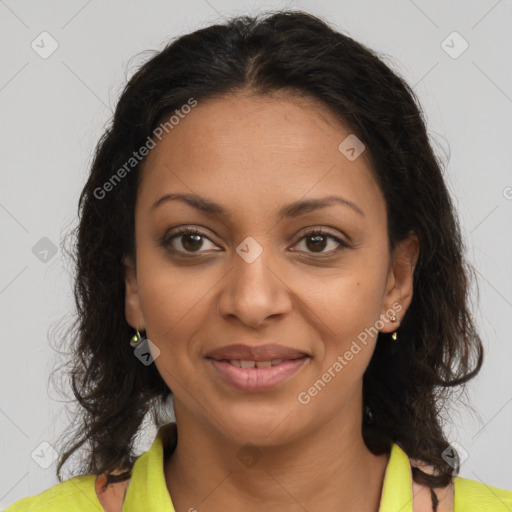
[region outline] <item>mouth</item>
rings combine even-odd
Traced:
[[[236,360],[234,359],[232,360],[223,359],[219,361],[228,363],[239,368],[267,368],[272,366],[276,366],[287,360],[283,359],[275,359],[266,361],[246,360]],[[288,359],[290,360],[301,359],[301,358]]]
[[[291,359],[275,359],[267,360],[215,359],[211,357],[206,357],[211,366],[214,370],[216,376],[221,378],[221,380],[237,390],[248,392],[256,392],[269,390],[287,381],[297,374],[299,371],[310,358],[308,355],[304,354],[302,356]]]
[[[248,363],[257,362],[270,363],[272,366],[272,361],[283,360],[290,360],[304,357],[310,354],[302,350],[277,344],[267,344],[251,345],[238,343],[230,345],[219,347],[206,354],[206,357],[221,361],[238,361]]]

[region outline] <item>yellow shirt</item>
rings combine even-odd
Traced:
[[[121,511],[128,512],[158,511],[165,512],[175,512],[166,484],[163,470],[164,456],[164,442],[167,437],[176,427],[176,423],[170,423],[160,428],[150,449],[138,457],[132,469],[132,475]],[[21,499],[9,507],[5,512],[99,512],[103,510],[95,490],[95,475],[90,474],[75,477],[62,482],[35,496]],[[406,454],[397,444],[393,444],[384,480],[379,512],[412,512],[412,477],[410,461]],[[454,476],[454,512],[512,512],[512,491],[495,488],[476,481]],[[200,502],[190,506],[201,510]]]

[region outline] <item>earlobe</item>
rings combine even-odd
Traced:
[[[417,236],[412,232],[408,238],[399,242],[395,248],[393,255],[393,259],[388,278],[386,293],[383,303],[383,310],[380,317],[385,321],[385,325],[380,332],[388,332],[395,331],[397,327],[397,323],[401,322],[412,300],[413,292],[413,281],[414,271],[419,255],[420,246]],[[393,315],[397,322],[390,321]]]
[[[142,310],[139,292],[135,267],[132,258],[128,257],[123,257],[123,263],[125,275],[125,316],[128,324],[139,331],[145,330],[145,325],[144,316]]]

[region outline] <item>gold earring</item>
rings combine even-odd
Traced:
[[[394,341],[398,340],[397,339],[397,331],[394,331],[391,336]],[[397,319],[395,315],[393,313],[393,315],[390,319],[391,322],[397,322]],[[399,321],[398,323],[400,324]]]
[[[129,343],[134,348],[138,347],[142,342],[144,339],[140,334],[137,327],[136,332],[137,333],[133,335]]]

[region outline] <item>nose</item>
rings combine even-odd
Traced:
[[[235,317],[243,323],[254,328],[261,326],[267,318],[285,314],[291,311],[292,303],[289,286],[285,283],[282,268],[272,256],[270,248],[265,248],[253,239],[239,245],[236,251],[233,255],[232,267],[223,281],[223,287],[218,297],[218,313],[226,319]]]

